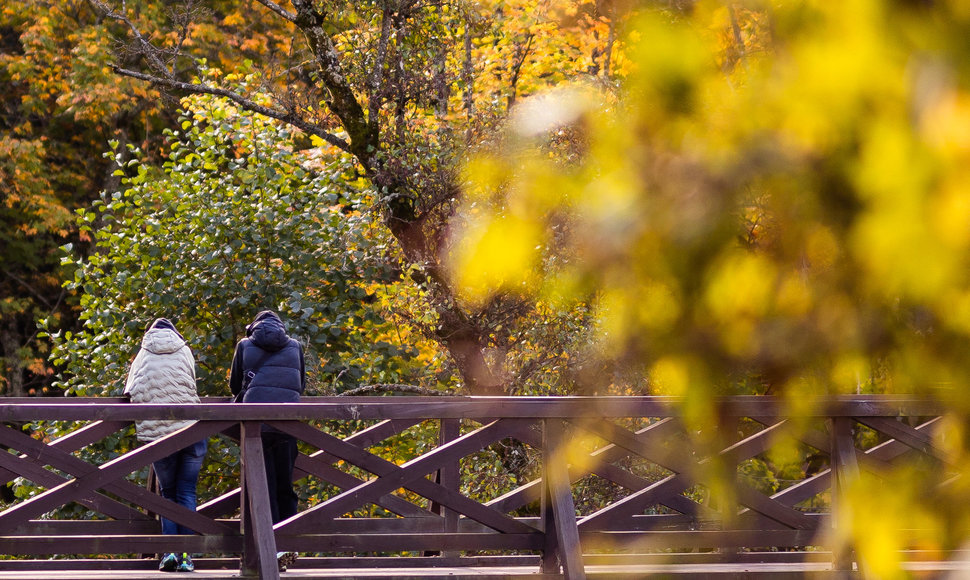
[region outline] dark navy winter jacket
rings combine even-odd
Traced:
[[[247,337],[240,340],[237,344],[232,363],[230,377],[230,389],[234,396],[243,388],[244,380],[248,372],[253,371],[254,375],[243,397],[243,402],[298,402],[305,387],[305,369],[302,345],[287,335],[282,320],[272,311],[262,311],[247,328]]]

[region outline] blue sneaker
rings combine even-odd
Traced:
[[[173,553],[168,553],[163,556],[160,561],[159,567],[159,571],[172,572],[176,571],[179,564],[179,558]]]
[[[192,561],[191,557],[186,553],[182,553],[181,560],[178,565],[177,570],[179,572],[193,572],[195,569],[194,563]]]
[[[298,554],[294,552],[277,552],[278,571],[282,572],[286,571],[288,566],[290,566],[297,560]]]

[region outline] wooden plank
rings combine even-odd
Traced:
[[[312,575],[316,569],[317,573],[335,569],[373,570],[405,570],[411,568],[461,567],[473,573],[472,567],[491,568],[513,566],[536,566],[539,558],[533,555],[512,555],[508,556],[467,556],[451,559],[437,557],[363,556],[302,557],[298,560],[299,566],[292,568],[287,576],[291,577]],[[122,572],[147,571],[157,573],[157,559],[116,558],[112,559],[0,560],[0,571],[32,572],[47,571],[48,575],[37,575],[42,580],[51,580],[51,572],[81,571],[86,572],[113,572],[120,577]],[[201,557],[192,559],[196,564],[196,573],[192,577],[210,578],[209,574],[219,570],[225,571],[227,578],[235,573],[234,569],[238,564],[238,560],[233,558],[215,558]],[[92,578],[104,579],[91,573]]]
[[[245,499],[244,528],[245,537],[243,563],[241,575],[251,570],[258,572],[260,580],[279,580],[279,574],[276,556],[277,550],[272,518],[261,436],[261,424],[257,422],[243,422],[241,432],[241,444]]]
[[[109,435],[126,428],[132,424],[132,421],[96,421],[75,430],[65,435],[50,442],[48,446],[69,452],[72,452],[94,443],[100,441]]]
[[[129,554],[170,552],[209,553],[239,553],[242,547],[242,540],[241,536],[155,535],[144,535],[122,534],[123,535],[73,536],[0,536],[3,554],[33,556],[55,554]]]
[[[852,419],[835,416],[832,420],[832,447],[833,451],[831,461],[833,487],[831,500],[832,510],[831,526],[835,529],[848,525],[841,521],[841,504],[845,499],[845,491],[852,481],[859,477],[859,467],[856,456],[856,450],[852,434]],[[841,545],[832,546],[834,568],[841,570],[850,570],[852,566],[852,547]],[[839,532],[835,532],[836,538]]]
[[[384,552],[407,551],[423,552],[436,550],[449,551],[465,550],[470,551],[499,550],[541,550],[543,535],[538,532],[523,534],[502,534],[491,532],[479,534],[423,533],[407,534],[306,534],[290,536],[280,534],[278,548],[300,552]]]
[[[682,399],[667,397],[439,397],[427,402],[406,400],[411,397],[393,397],[394,401],[372,401],[350,404],[342,397],[308,398],[306,402],[282,405],[265,403],[238,405],[210,402],[221,398],[208,398],[199,405],[161,405],[106,403],[102,399],[34,402],[0,407],[0,421],[67,420],[75,421],[169,419],[222,420],[312,420],[335,419],[360,420],[466,418],[477,419],[491,417],[516,418],[566,418],[679,417]],[[816,417],[893,416],[904,414],[919,416],[937,416],[946,410],[941,401],[926,396],[851,395],[818,397],[805,405]],[[741,396],[715,399],[720,412],[724,417],[779,416],[786,408],[781,399],[769,396]]]
[[[148,520],[33,520],[16,528],[8,535],[15,536],[63,536],[86,535],[150,535],[159,533],[160,529],[158,521],[154,519]]]
[[[534,530],[528,526],[484,506],[458,493],[423,478],[443,463],[473,452],[505,436],[509,429],[504,420],[465,435],[449,444],[435,449],[399,467],[392,463],[302,423],[271,423],[276,427],[377,475],[378,477],[335,496],[288,520],[282,531],[290,534],[311,532],[325,523],[400,487],[404,487],[428,498],[435,498],[442,504],[499,531],[511,533],[526,533]]]
[[[370,569],[379,570],[383,572],[413,568],[458,568],[471,572],[473,567],[492,568],[504,566],[526,566],[534,568],[538,565],[538,556],[534,555],[465,556],[454,558],[436,556],[432,557],[418,556],[371,556],[360,555],[352,556],[311,557],[300,556],[300,571],[307,569],[349,569],[353,570]],[[484,580],[486,571],[481,571],[478,580]],[[461,573],[461,569],[452,573],[456,576]]]
[[[819,540],[814,530],[702,530],[680,531],[656,531],[645,534],[633,531],[627,532],[580,531],[580,538],[587,551],[658,550],[734,548],[757,548],[810,546],[817,545]]]

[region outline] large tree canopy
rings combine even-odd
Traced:
[[[125,54],[138,56],[119,61],[114,70],[125,76],[145,80],[173,93],[211,94],[227,98],[241,108],[280,120],[350,156],[378,193],[375,204],[398,246],[403,270],[420,286],[436,319],[431,329],[435,339],[447,349],[466,387],[474,393],[506,391],[509,387],[502,354],[510,334],[494,330],[529,312],[529,305],[499,296],[472,309],[462,302],[443,268],[448,229],[461,189],[459,166],[468,149],[486,139],[495,120],[523,95],[579,75],[607,75],[616,68],[613,57],[616,36],[613,9],[587,0],[568,5],[530,1],[473,4],[417,1],[339,2],[296,1],[287,6],[263,0],[252,18],[280,21],[299,40],[254,63],[262,72],[263,86],[242,90],[218,76],[202,77],[193,41],[196,33],[229,17],[218,12],[180,11],[183,34],[151,35],[141,14],[130,4],[92,0],[109,29],[128,43]],[[274,94],[271,101],[258,99],[259,92]]]

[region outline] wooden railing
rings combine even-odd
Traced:
[[[887,465],[916,453],[942,459],[930,436],[941,410],[932,400],[898,396],[829,397],[800,407],[815,410],[797,423],[814,427],[793,431],[779,400],[768,397],[734,397],[716,401],[717,425],[687,434],[678,401],[660,397],[590,398],[421,397],[307,398],[301,404],[229,404],[221,398],[190,406],[133,405],[121,399],[3,399],[0,408],[0,443],[10,451],[0,454],[0,483],[23,477],[46,491],[8,505],[0,513],[0,553],[21,558],[53,554],[148,554],[168,551],[239,556],[244,575],[278,579],[275,557],[277,550],[313,554],[319,566],[399,566],[416,559],[428,565],[480,564],[490,558],[532,563],[540,570],[583,579],[589,562],[677,561],[678,556],[736,561],[770,548],[778,559],[788,550],[813,546],[839,568],[852,567],[853,553],[844,546],[828,545],[835,522],[828,516],[844,482],[871,464]],[[198,440],[219,435],[239,442],[241,487],[203,503],[195,513],[164,499],[129,479],[152,462]],[[260,442],[261,424],[270,425],[302,441],[295,478],[329,484],[338,492],[311,499],[295,517],[272,525]],[[500,442],[516,446],[538,463],[534,479],[513,484],[496,497],[468,497],[469,458]],[[766,493],[739,468],[786,437],[792,437],[819,461],[803,478]],[[75,452],[131,427],[133,419],[197,419],[194,425],[96,466],[79,458]],[[382,458],[380,442],[420,426],[437,428],[437,440],[402,463]],[[77,421],[77,429],[49,443],[23,433],[18,424],[49,421]],[[73,501],[86,507],[84,520],[45,520],[45,515]],[[156,513],[198,531],[196,536],[161,536]],[[871,428],[876,443],[867,448],[856,447],[853,431]],[[731,495],[710,497],[715,480],[732,482]],[[368,505],[379,505],[389,517],[353,517]],[[333,426],[368,425],[341,438],[331,434]],[[573,498],[580,486],[601,499]],[[376,553],[395,554],[395,558],[341,557]]]

